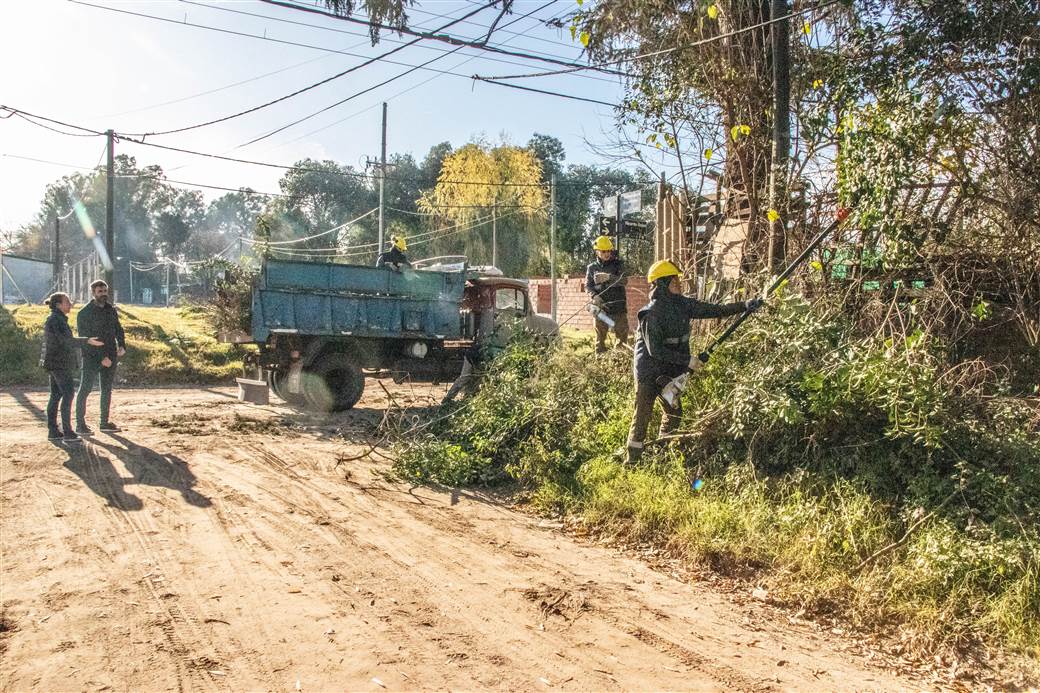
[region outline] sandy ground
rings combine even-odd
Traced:
[[[232,388],[118,390],[113,418],[126,429],[119,435],[98,434],[77,451],[49,444],[42,421],[46,397],[43,392],[0,391],[2,565],[0,647],[0,686],[4,691],[125,690],[257,690],[284,691],[444,689],[589,690],[886,690],[931,687],[842,650],[841,638],[742,605],[706,586],[679,581],[615,550],[568,537],[557,526],[471,492],[411,488],[385,479],[386,460],[339,461],[363,451],[388,399],[372,382],[357,410],[320,420],[276,404],[260,407],[236,402]],[[393,397],[422,411],[440,391],[397,387]]]

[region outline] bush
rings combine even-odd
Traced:
[[[946,364],[944,346],[918,332],[903,337],[858,335],[851,324],[790,295],[755,319],[696,376],[684,396],[686,439],[672,445],[648,447],[642,466],[632,469],[619,464],[634,400],[628,352],[598,358],[564,343],[544,350],[520,341],[492,365],[478,394],[416,436],[398,442],[400,474],[452,485],[516,480],[540,510],[577,513],[590,527],[625,540],[656,543],[687,559],[767,583],[775,596],[818,612],[839,614],[866,628],[897,625],[908,644],[920,649],[966,645],[983,640],[1035,651],[1040,645],[1040,409],[1035,402],[999,396],[1000,383],[976,381],[968,388]]]

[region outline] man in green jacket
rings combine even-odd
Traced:
[[[634,350],[634,375],[636,383],[635,411],[627,443],[627,458],[629,463],[636,463],[641,457],[655,399],[660,399],[664,413],[659,434],[666,435],[677,427],[681,418],[681,405],[678,395],[671,399],[662,396],[667,385],[683,374],[697,369],[707,361],[707,353],[691,358],[690,343],[690,320],[715,318],[757,310],[763,299],[757,298],[744,302],[717,304],[702,302],[682,294],[682,283],[678,267],[670,261],[663,260],[652,264],[646,279],[651,286],[650,303],[638,312],[639,321]]]
[[[118,359],[125,355],[125,334],[120,322],[117,310],[109,301],[109,287],[103,280],[96,280],[91,284],[92,300],[77,314],[77,331],[80,337],[89,336],[97,337],[103,344],[99,347],[88,347],[84,349],[83,367],[76,402],[76,432],[81,435],[89,435],[94,432],[87,426],[85,419],[86,400],[96,383],[100,383],[100,431],[117,432],[122,430],[110,420],[111,396]]]

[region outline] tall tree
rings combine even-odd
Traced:
[[[421,196],[418,207],[438,220],[455,223],[459,230],[447,230],[432,238],[433,247],[449,252],[449,248],[462,249],[472,262],[490,263],[495,253],[493,246],[493,228],[498,236],[497,252],[499,265],[511,274],[525,271],[532,260],[548,254],[545,240],[547,191],[542,180],[542,163],[531,149],[504,144],[493,146],[486,142],[472,142],[445,156],[436,186]]]

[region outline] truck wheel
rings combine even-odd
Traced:
[[[303,407],[307,405],[305,397],[302,393],[298,394],[291,393],[288,388],[288,381],[289,373],[282,371],[271,371],[269,380],[272,389],[277,396],[288,404],[295,407]]]
[[[363,372],[345,354],[331,354],[320,358],[309,372],[304,372],[303,389],[309,407],[318,411],[331,412],[347,410],[354,406],[361,398],[365,383]]]

